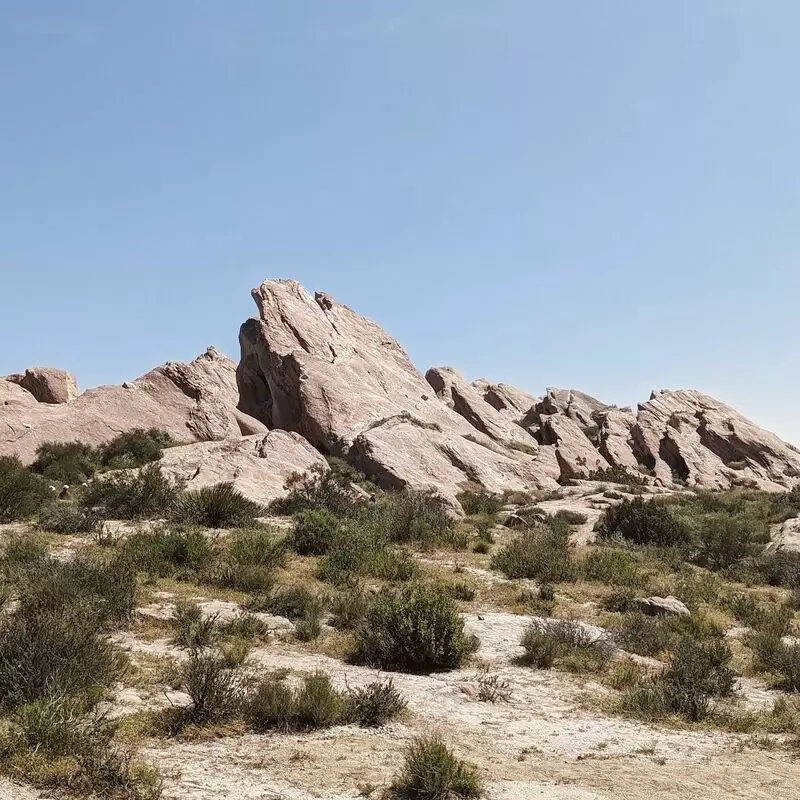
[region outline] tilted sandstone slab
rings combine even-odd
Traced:
[[[472,382],[472,386],[480,393],[485,401],[501,414],[515,423],[520,421],[530,409],[537,405],[543,398],[536,397],[512,385],[504,383],[494,383],[481,379]]]
[[[612,408],[607,410],[596,412],[594,417],[598,427],[599,451],[610,464],[627,469],[632,472],[638,472],[640,466],[633,449],[633,440],[631,431],[636,423],[636,417],[632,412],[619,409]]]
[[[733,486],[753,486],[771,490],[784,489],[796,484],[800,475],[800,451],[749,420],[731,407],[695,390],[666,390],[653,393],[649,401],[639,405],[636,424],[632,429],[633,449],[638,461],[651,469],[666,484],[678,479],[692,486],[723,489]]]
[[[559,414],[541,415],[541,426],[540,433],[542,444],[554,447],[562,478],[588,478],[592,472],[602,467],[607,467],[608,463],[588,438],[581,424],[573,418]]]
[[[305,472],[317,465],[327,469],[326,460],[301,435],[281,430],[273,430],[264,435],[254,435],[222,441],[203,442],[166,449],[160,463],[165,474],[185,480],[187,489],[197,489],[229,481],[246,497],[264,505],[286,493],[284,487],[287,477],[296,472]]]
[[[39,402],[34,395],[12,380],[0,379],[0,455],[16,454],[26,463],[33,462],[38,445],[50,441],[79,441],[98,445],[129,429],[155,427],[166,431],[177,441],[191,442],[222,439],[267,431],[266,426],[237,409],[236,363],[213,348],[189,363],[169,362],[137,379],[119,386],[105,386],[86,391],[68,403],[54,404]]]
[[[535,407],[536,413],[549,415],[560,414],[571,418],[584,426],[592,426],[595,422],[594,417],[595,413],[603,411],[613,407],[579,390],[571,389],[548,388],[545,396]]]
[[[437,396],[479,431],[500,443],[514,443],[535,453],[538,448],[536,439],[521,427],[504,416],[484,399],[480,393],[453,367],[436,367],[428,370],[425,377]]]
[[[252,292],[261,316],[245,323],[240,331],[241,355],[238,374],[242,410],[264,422],[268,427],[297,431],[322,451],[346,455],[388,485],[429,486],[432,482],[452,498],[456,485],[481,476],[505,476],[519,486],[551,485],[552,479],[538,470],[534,456],[498,444],[439,399],[422,374],[418,372],[400,345],[380,327],[325,294],[311,295],[295,281],[267,281]],[[436,474],[441,465],[447,465],[447,477]],[[397,419],[399,424],[384,424]]]

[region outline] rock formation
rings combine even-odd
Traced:
[[[167,431],[175,440],[186,442],[216,440],[267,431],[265,426],[237,409],[238,395],[235,376],[236,363],[213,348],[189,363],[169,362],[128,383],[118,386],[105,386],[87,391],[67,401],[56,404],[36,398],[53,396],[52,392],[70,383],[65,380],[19,380],[17,375],[0,381],[0,454],[17,454],[26,464],[34,460],[37,446],[46,441],[83,441],[96,446],[129,429],[156,427]],[[49,395],[44,393],[43,386],[48,386]]]
[[[453,367],[436,367],[421,375],[398,342],[380,327],[322,292],[312,295],[295,281],[273,280],[252,291],[260,316],[245,322],[240,331],[241,359],[238,365],[212,348],[190,363],[169,362],[122,386],[105,386],[79,394],[73,376],[60,370],[38,367],[0,380],[0,455],[13,453],[30,463],[41,442],[78,440],[97,445],[130,428],[159,427],[187,445],[166,451],[163,467],[196,487],[230,479],[247,495],[263,503],[279,495],[287,475],[324,461],[322,454],[342,456],[387,488],[435,488],[456,507],[456,496],[465,486],[479,484],[491,492],[557,487],[557,481],[593,477],[598,470],[621,469],[661,486],[681,485],[714,488],[749,486],[782,491],[800,482],[800,451],[713,398],[693,390],[655,392],[635,412],[607,404],[578,390],[550,388],[539,398],[508,384],[480,380],[470,383]]]

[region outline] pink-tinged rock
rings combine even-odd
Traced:
[[[31,394],[37,402],[48,404],[66,404],[75,399],[79,394],[78,386],[75,377],[67,371],[49,367],[33,367],[26,369],[25,374],[8,376],[7,380],[16,383]]]

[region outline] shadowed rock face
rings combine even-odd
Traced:
[[[68,402],[53,404],[39,400],[14,376],[10,379],[0,379],[0,454],[16,454],[26,463],[32,462],[39,444],[49,441],[82,441],[94,445],[100,444],[129,429],[156,427],[166,431],[178,441],[190,442],[222,439],[267,431],[265,426],[237,409],[238,395],[235,378],[236,364],[230,359],[212,348],[190,363],[169,362],[122,386],[104,386],[84,392]]]

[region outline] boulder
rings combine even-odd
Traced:
[[[536,413],[546,415],[560,414],[569,417],[585,427],[595,425],[594,415],[598,412],[604,411],[612,407],[589,395],[574,389],[568,389],[548,388],[545,396],[535,407]]]
[[[317,464],[327,469],[325,459],[299,434],[274,429],[265,435],[254,435],[236,439],[199,443],[166,449],[161,461],[162,469],[166,474],[184,480],[188,489],[197,489],[223,482],[231,482],[245,497],[264,505],[285,494],[285,481],[294,472],[305,472]]]
[[[651,616],[668,615],[674,615],[678,616],[689,615],[690,611],[685,604],[673,596],[662,597],[654,596],[647,598],[636,598],[633,603],[644,613]]]
[[[7,376],[9,381],[16,383],[31,394],[37,402],[48,404],[67,404],[80,395],[75,377],[67,371],[49,367],[33,367],[26,370],[24,374]]]
[[[243,434],[266,433],[266,426],[237,409],[236,363],[213,348],[209,349],[190,363],[169,362],[132,381],[119,386],[104,386],[84,392],[68,403],[54,404],[41,402],[14,380],[0,379],[0,455],[17,454],[26,464],[34,460],[37,447],[47,441],[81,441],[97,446],[129,429],[155,427],[166,431],[177,441],[189,442],[239,438]]]
[[[552,486],[554,480],[540,469],[531,453],[513,449],[491,438],[442,401],[414,366],[401,346],[379,326],[324,294],[311,295],[295,281],[267,281],[252,292],[259,310],[259,318],[246,321],[240,330],[241,358],[237,374],[241,410],[269,426],[299,433],[323,452],[342,455],[386,487],[438,488],[452,502],[466,481],[479,483],[491,491]]]

